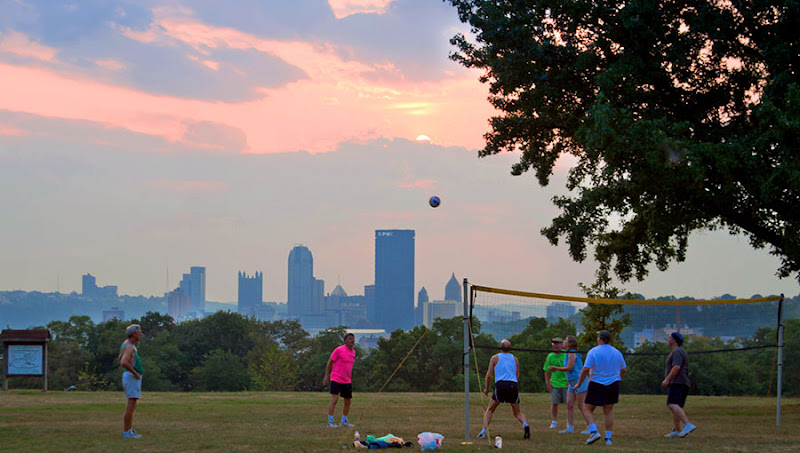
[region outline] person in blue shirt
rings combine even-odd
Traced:
[[[484,394],[488,395],[490,386],[490,380],[493,374],[496,382],[491,401],[484,416],[482,429],[477,438],[487,438],[487,429],[496,408],[502,403],[507,403],[511,404],[513,415],[522,423],[524,439],[530,439],[530,429],[525,414],[521,412],[518,390],[519,374],[519,361],[511,352],[511,342],[504,338],[500,343],[500,353],[494,355],[490,360],[485,379]]]
[[[614,405],[618,403],[620,383],[626,372],[626,364],[620,351],[611,345],[611,333],[606,330],[597,331],[597,345],[588,352],[576,386],[580,387],[591,372],[591,377],[584,406],[584,415],[589,425],[590,437],[585,441],[588,446],[601,438],[596,426],[593,411],[598,406],[602,406],[605,420],[605,444],[612,445],[612,433],[614,421],[613,412]]]
[[[550,366],[550,371],[560,371],[565,372],[568,382],[567,417],[567,428],[559,432],[563,434],[574,432],[574,411],[575,403],[577,402],[578,409],[583,416],[584,402],[588,388],[588,380],[585,380],[580,387],[576,386],[583,366],[582,355],[577,352],[578,344],[577,338],[573,335],[568,335],[563,343],[563,348],[567,353],[562,366]],[[588,428],[581,434],[590,434]]]

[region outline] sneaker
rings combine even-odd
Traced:
[[[556,421],[552,421],[550,427],[548,428],[552,429],[557,427],[557,423]]]
[[[574,432],[574,428],[572,426],[568,426],[567,428],[561,431],[558,432],[561,434],[572,433]]]
[[[586,435],[591,434],[591,430],[590,432],[589,428],[587,428],[580,433],[580,434],[584,434]]]
[[[605,439],[605,443],[607,446],[611,446],[612,444],[612,440],[610,439]]]
[[[476,437],[477,438],[483,439],[487,438],[486,432],[485,431],[481,431]]]
[[[670,433],[667,434],[663,437],[668,438],[679,437],[681,432],[677,430],[673,429]]]
[[[586,441],[585,443],[588,445],[593,443],[598,440],[602,437],[599,433],[600,432],[593,432],[595,433],[591,433],[589,437]]]
[[[340,426],[335,423],[336,422],[330,421],[327,424],[328,427],[331,428],[337,428]]]
[[[122,433],[122,438],[128,438],[137,439],[143,437],[140,435],[136,434],[134,430],[132,429],[128,431]]]
[[[686,436],[696,429],[696,426],[690,423],[684,425],[683,429],[678,435],[678,437],[682,437],[681,438]]]
[[[348,421],[344,421],[340,423],[340,426],[348,428],[351,428],[356,426]]]
[[[530,437],[530,426],[528,425],[529,426],[524,426],[523,429],[524,432],[523,437],[525,439],[529,439]]]

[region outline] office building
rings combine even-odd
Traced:
[[[388,332],[399,328],[405,330],[411,329],[415,325],[414,302],[415,240],[415,230],[376,230],[375,235],[375,321]]]
[[[251,278],[245,273],[240,271],[238,274],[238,304],[237,309],[238,313],[244,316],[256,316],[256,307],[261,305],[263,301],[263,273],[257,271]]]
[[[454,272],[445,287],[445,301],[451,301],[462,302],[462,295],[463,289],[456,278]]]

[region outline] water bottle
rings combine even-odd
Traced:
[[[494,447],[499,449],[502,448],[502,437],[500,436],[496,436],[495,439],[495,443]]]
[[[360,442],[360,435],[359,431],[355,431],[354,436],[354,441],[359,442]]]

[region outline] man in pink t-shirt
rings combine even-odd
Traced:
[[[352,396],[352,385],[351,381],[352,371],[356,353],[354,346],[355,341],[353,333],[347,333],[344,338],[344,344],[334,349],[327,363],[324,377],[323,378],[323,386],[327,385],[330,379],[330,388],[331,400],[328,407],[328,427],[332,428],[336,428],[340,426],[347,427],[355,426],[347,420]],[[340,425],[335,424],[333,416],[335,407],[340,395],[344,400],[343,414]]]

